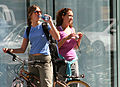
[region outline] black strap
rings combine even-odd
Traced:
[[[48,41],[49,41],[50,37],[48,29],[48,26],[46,22],[43,22],[42,25],[43,30],[46,36]]]
[[[48,30],[48,26],[47,22],[43,22],[42,25],[43,30],[46,36],[48,41],[51,43],[57,43],[57,41],[53,39],[53,38],[50,34]]]
[[[47,38],[47,40],[52,44],[49,44],[50,52],[52,57],[59,58],[58,54],[59,56],[58,51],[57,41],[54,39],[52,37],[49,33],[48,28],[48,26],[46,22],[43,22],[42,24],[43,30]],[[54,54],[53,55],[53,53],[54,53]]]
[[[31,27],[32,26],[28,26],[26,30],[27,36],[27,38],[29,38],[29,34]]]

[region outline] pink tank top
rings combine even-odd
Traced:
[[[74,39],[69,39],[71,40],[67,40],[59,49],[60,56],[61,54],[67,61],[71,61],[76,57],[76,53],[74,49],[75,45],[76,47],[77,41]],[[67,36],[67,35],[63,30],[61,26],[59,26],[58,29],[60,33],[60,40]],[[72,31],[73,31],[72,27],[71,30]]]

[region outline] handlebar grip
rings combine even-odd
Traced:
[[[13,56],[17,56],[9,51],[5,52]]]
[[[11,60],[15,61],[17,56],[9,51],[5,52],[13,56],[13,59]]]

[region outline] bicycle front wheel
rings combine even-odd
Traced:
[[[23,82],[19,79],[17,79],[12,82],[12,86],[10,87],[23,87]]]
[[[68,81],[67,84],[68,87],[90,87],[86,82],[79,80],[70,80],[72,81]]]

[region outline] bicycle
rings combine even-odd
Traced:
[[[12,86],[10,87],[25,87],[23,86],[32,87],[38,87],[31,81],[34,80],[38,83],[40,83],[40,79],[34,75],[29,72],[30,71],[25,70],[25,65],[28,64],[32,64],[34,67],[36,63],[42,63],[39,61],[29,61],[23,60],[16,55],[8,51],[6,52],[14,57],[11,59],[14,61],[19,61],[21,63],[20,68],[20,70],[17,70],[17,75],[19,76],[16,76],[12,83]],[[53,87],[76,87],[76,83],[77,85],[77,87],[90,87],[87,83],[81,80],[80,79],[80,78],[84,78],[84,75],[83,74],[79,76],[63,76],[58,73],[55,67],[56,66],[63,64],[65,64],[65,61],[63,60],[56,60],[52,61],[53,63],[53,70],[54,76]],[[71,78],[71,80],[62,81],[58,79],[59,77],[62,78]]]

